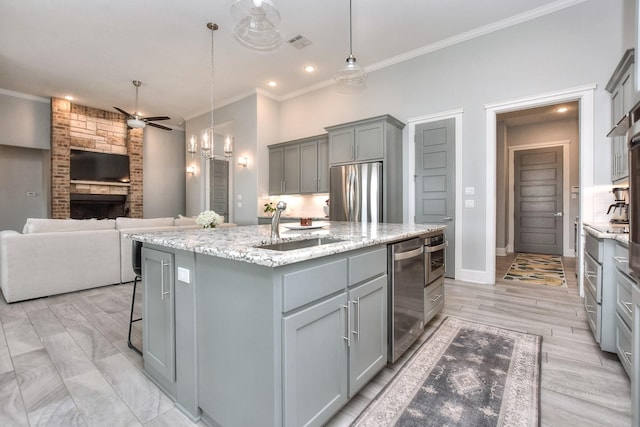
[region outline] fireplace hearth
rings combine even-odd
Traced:
[[[118,217],[123,217],[128,216],[127,200],[127,196],[121,195],[86,194],[72,193],[70,196],[70,215],[72,219],[88,219],[92,218],[103,219],[114,219]]]

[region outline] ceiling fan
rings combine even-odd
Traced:
[[[141,81],[135,80],[132,82],[136,89],[135,110],[134,114],[131,114],[117,107],[112,107],[127,117],[127,123],[128,127],[133,128],[143,128],[147,125],[155,127],[161,129],[171,131],[172,129],[168,127],[158,124],[152,123],[153,121],[170,120],[170,117],[166,116],[143,117],[138,114],[138,88],[142,85]]]

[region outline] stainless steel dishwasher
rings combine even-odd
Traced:
[[[424,237],[418,237],[388,246],[389,296],[389,361],[394,362],[412,345],[422,332],[424,325],[424,280],[425,276],[424,261]]]

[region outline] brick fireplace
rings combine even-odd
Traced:
[[[51,218],[105,217],[126,216],[142,219],[143,213],[143,154],[142,149],[143,129],[127,129],[125,118],[118,113],[77,105],[63,99],[52,98],[51,139]],[[71,148],[76,149],[128,155],[130,164],[130,184],[117,183],[88,181],[70,181],[70,152]]]

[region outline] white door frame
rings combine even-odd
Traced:
[[[462,181],[462,159],[461,155],[462,145],[462,123],[463,109],[457,109],[434,114],[415,117],[407,119],[407,126],[405,130],[403,162],[404,164],[403,170],[405,171],[403,181],[408,184],[404,186],[403,197],[405,201],[405,205],[403,223],[415,224],[415,130],[417,125],[454,118],[455,126],[455,219],[456,223],[454,240],[455,244],[455,256],[454,277],[458,277],[461,270],[461,256],[462,244],[461,240],[462,236],[461,232],[462,228],[462,194],[460,190],[460,186]]]
[[[508,228],[508,242],[507,251],[512,253],[514,249],[515,231],[514,219],[515,211],[514,201],[515,197],[515,151],[563,146],[563,174],[562,178],[563,198],[562,208],[563,214],[563,256],[573,256],[572,252],[569,248],[571,224],[569,215],[570,207],[570,140],[562,140],[560,141],[555,141],[525,144],[508,147],[509,162],[508,181],[510,191],[508,207],[508,216],[507,220]]]
[[[593,220],[594,210],[593,204],[594,178],[594,168],[593,159],[595,110],[594,101],[595,84],[513,100],[495,103],[485,105],[486,115],[486,149],[487,157],[486,180],[486,221],[485,272],[484,283],[495,285],[496,201],[496,114],[564,102],[579,100],[580,105],[579,110],[579,142],[580,162],[579,185],[581,190],[579,194],[579,219],[578,230],[582,230],[582,222],[587,222]],[[582,245],[582,231],[578,240],[578,257],[577,264],[580,295],[583,296],[582,271],[583,250]]]

